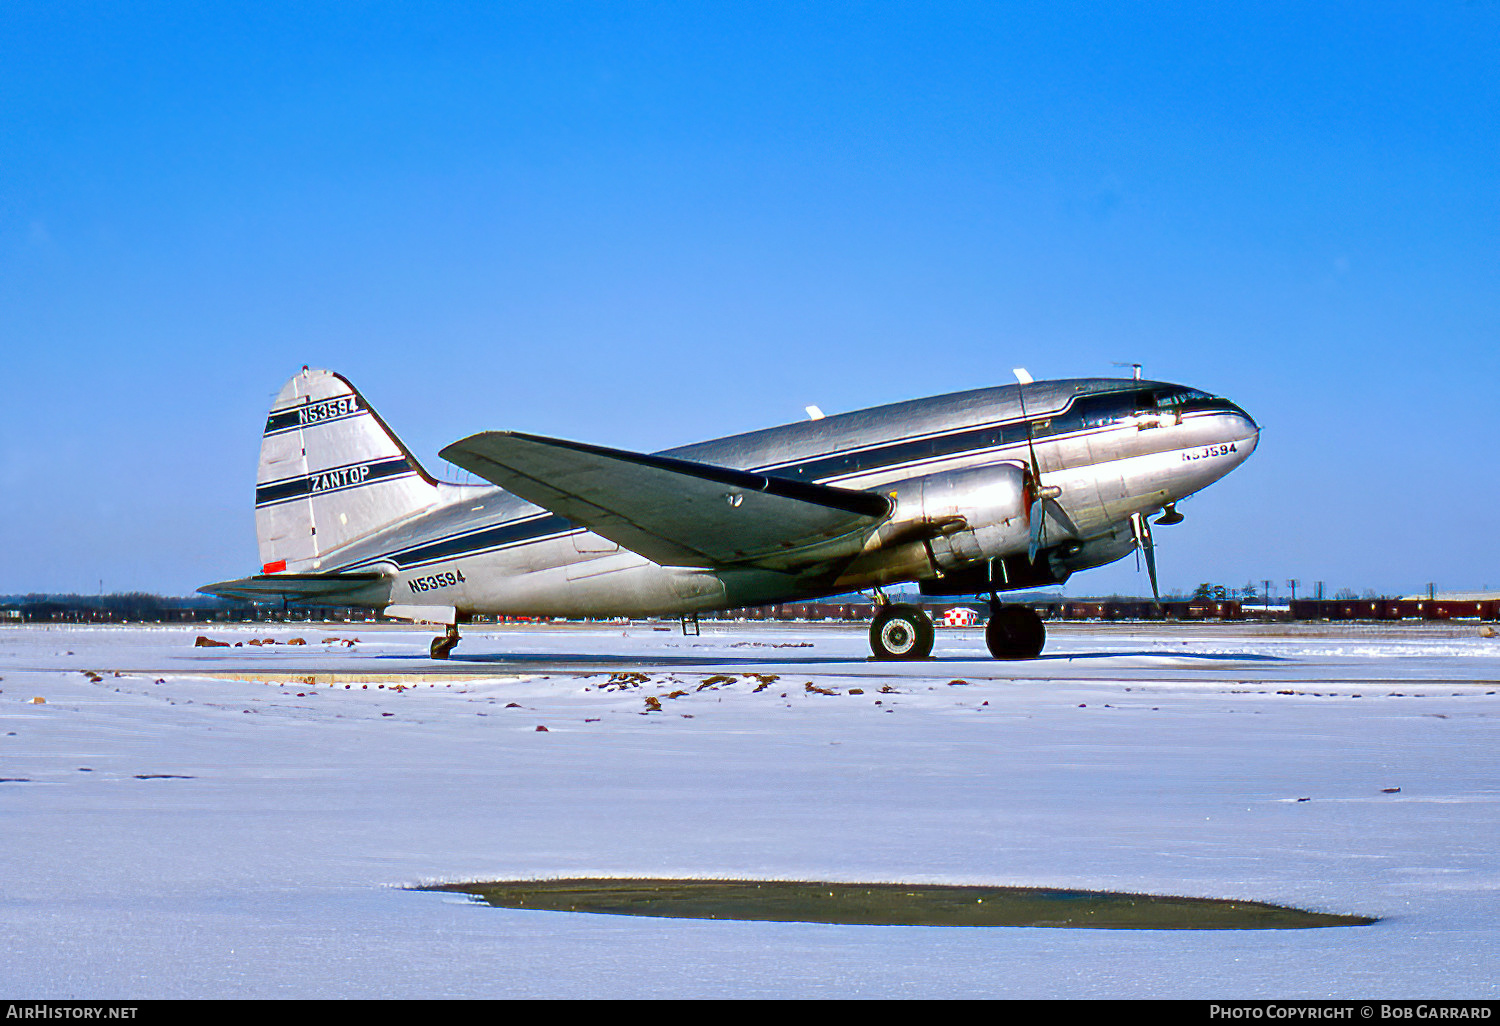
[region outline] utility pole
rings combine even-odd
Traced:
[[[1263,587],[1264,605],[1267,610],[1269,609],[1271,596],[1271,582],[1268,578],[1262,580]]]
[[[1320,580],[1316,582],[1316,599],[1321,602],[1324,598],[1324,582]]]
[[[1286,583],[1291,591],[1291,601],[1296,601],[1296,587],[1301,582],[1297,579],[1287,579]]]

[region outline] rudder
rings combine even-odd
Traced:
[[[320,571],[323,556],[348,543],[427,508],[437,500],[438,486],[352,384],[335,372],[305,368],[284,385],[270,409],[263,438],[256,488],[256,527],[263,573]]]

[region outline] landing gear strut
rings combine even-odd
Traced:
[[[432,658],[446,660],[451,652],[458,644],[460,637],[456,624],[449,624],[443,637],[436,638],[431,642],[430,653]]]
[[[1017,605],[1002,605],[993,594],[990,600],[990,614],[985,631],[987,647],[994,658],[1010,660],[1037,658],[1045,644],[1045,627],[1039,615],[1031,609]]]
[[[882,660],[911,660],[927,658],[931,653],[934,637],[933,623],[927,613],[918,606],[899,604],[886,604],[881,606],[870,627],[869,638],[874,658]]]

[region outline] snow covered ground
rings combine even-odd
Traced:
[[[872,664],[861,627],[708,627],[696,639],[644,626],[470,629],[448,668],[424,659],[429,632],[360,627],[0,628],[0,889],[5,938],[0,994],[13,998],[322,997],[1488,997],[1500,995],[1500,639],[1479,638],[1477,627],[1053,626],[1046,659],[1008,665],[986,659],[979,630],[940,631],[934,661]],[[585,875],[708,876],[1043,885],[1251,899],[1382,917],[1365,928],[1232,932],[955,929],[694,921],[498,910],[453,895],[401,889],[419,882]],[[276,638],[277,646],[193,648],[197,633],[229,641]]]

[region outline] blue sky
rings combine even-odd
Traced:
[[[1500,587],[1496,390],[1500,377],[1500,5],[1495,2],[1174,4],[675,3],[105,5],[10,2],[0,8],[0,341],[7,389],[0,410],[0,591],[192,591],[198,584],[254,572],[253,481],[264,411],[282,382],[305,363],[346,373],[433,470],[442,445],[479,429],[516,429],[649,450],[800,418],[810,402],[830,412],[1009,381],[1016,365],[1040,377],[1115,375],[1114,361],[1235,398],[1264,425],[1261,448],[1243,468],[1183,506],[1186,523],[1158,534],[1165,588],[1293,577],[1364,591]],[[1130,561],[1073,578],[1071,594],[1147,588]]]

